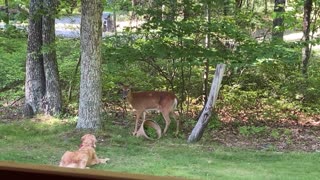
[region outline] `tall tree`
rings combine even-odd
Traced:
[[[283,14],[285,11],[285,0],[275,0],[274,8],[274,12],[276,16],[275,17],[273,20],[273,24],[272,39],[275,40],[283,40],[283,37],[284,33],[283,26],[284,19],[283,18]]]
[[[43,33],[42,31],[43,37],[43,55],[45,78],[46,82],[45,87],[46,90],[44,103],[45,103],[44,109],[43,109],[46,114],[51,114],[51,115],[60,113],[62,108],[62,103],[61,92],[59,84],[59,77],[57,61],[56,55],[55,44],[55,19],[57,7],[57,0],[43,0],[43,9],[45,13],[43,15]]]
[[[34,114],[42,112],[53,115],[59,113],[61,110],[61,93],[59,83],[59,78],[55,47],[55,20],[57,0],[30,0],[28,36],[28,44],[26,66],[25,95],[25,107],[24,112],[26,116],[31,116]]]
[[[204,103],[205,105],[208,99],[209,79],[209,71],[210,67],[209,58],[206,58],[204,62],[204,73],[203,78],[204,80],[203,87]],[[205,9],[205,13],[207,18],[208,27],[210,27],[211,21],[211,3],[209,0]],[[210,49],[210,33],[208,33],[206,34],[205,43],[205,48]]]
[[[224,5],[223,10],[225,16],[230,15],[231,7],[231,1],[229,0],[225,0],[223,1]],[[212,2],[208,1],[207,0],[207,4]]]
[[[81,26],[80,30],[81,34],[80,41],[81,39],[81,72],[80,87],[79,118],[77,124],[77,128],[90,128],[90,129],[99,127],[100,124],[101,98],[102,89],[101,84],[101,55],[102,27],[101,29],[102,21],[101,19],[102,15],[102,0],[82,0],[81,17]]]
[[[9,15],[9,4],[8,0],[5,0],[5,11],[6,15],[5,16],[4,21],[6,25],[9,25],[10,16]]]
[[[268,12],[268,0],[264,0],[264,13],[267,14]]]
[[[303,25],[303,34],[304,46],[302,49],[302,73],[306,78],[307,76],[307,72],[309,60],[310,59],[311,49],[309,42],[310,38],[310,22],[312,7],[312,0],[305,0],[304,5]]]
[[[45,93],[45,78],[43,68],[43,61],[41,52],[42,40],[42,17],[40,13],[41,7],[42,2],[38,0],[30,0],[29,15],[28,38],[27,56],[26,65],[25,93],[25,112],[24,112],[26,116],[31,116],[36,113],[40,112],[41,108],[41,102],[43,97]]]

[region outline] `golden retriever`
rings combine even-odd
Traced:
[[[66,151],[63,155],[60,162],[59,166],[61,167],[80,168],[85,169],[83,168],[88,168],[88,166],[90,166],[101,163],[105,163],[110,160],[108,159],[110,158],[100,159],[97,156],[94,148],[96,147],[96,141],[97,141],[95,136],[91,134],[85,134],[81,139],[82,142],[80,146],[79,150],[73,152],[69,151]]]

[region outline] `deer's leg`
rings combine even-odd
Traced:
[[[146,113],[145,110],[142,114],[144,115],[142,116],[143,120],[142,122],[143,124],[146,118]]]
[[[163,132],[163,134],[166,134],[168,128],[171,122],[171,120],[169,116],[169,112],[163,111],[162,110],[162,115],[165,120],[166,123],[165,128]]]
[[[134,135],[136,135],[138,129],[138,125],[140,117],[142,112],[138,111],[136,113],[136,117],[135,128],[133,134]]]

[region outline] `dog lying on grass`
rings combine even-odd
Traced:
[[[105,163],[110,160],[109,158],[101,159],[98,158],[95,151],[96,144],[96,140],[97,141],[95,136],[91,134],[85,134],[81,139],[82,142],[80,146],[79,150],[73,152],[69,151],[66,151],[63,155],[60,162],[59,166],[62,167],[77,168],[81,168],[83,169],[96,164]]]

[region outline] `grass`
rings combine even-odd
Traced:
[[[129,123],[128,127],[116,125],[110,120],[106,120],[102,129],[92,132],[97,136],[98,140],[97,149],[98,156],[102,158],[107,157],[111,159],[110,163],[93,166],[92,169],[164,176],[174,176],[192,179],[306,179],[314,179],[320,175],[318,163],[320,159],[319,153],[292,152],[288,153],[282,153],[271,151],[257,151],[228,148],[209,143],[204,140],[196,144],[187,144],[185,138],[176,138],[170,134],[156,141],[150,141],[134,137],[130,135],[130,130],[133,129],[133,123]],[[33,119],[13,122],[0,122],[0,161],[11,161],[28,163],[57,165],[63,153],[67,150],[76,150],[80,143],[80,137],[89,131],[74,130],[76,123],[75,119],[62,120],[44,117],[38,117]],[[174,132],[172,128],[169,132]]]

